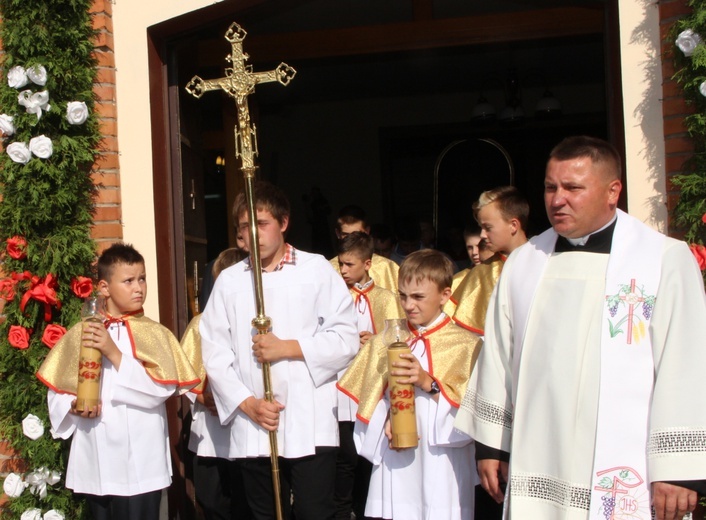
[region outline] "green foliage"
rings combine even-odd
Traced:
[[[81,300],[71,291],[71,281],[78,276],[91,276],[96,247],[90,236],[96,190],[90,175],[100,137],[98,122],[94,112],[93,86],[97,65],[93,53],[93,32],[89,11],[93,0],[0,0],[0,35],[4,50],[0,83],[0,113],[13,116],[16,134],[2,138],[4,147],[13,142],[29,142],[31,138],[43,135],[51,139],[54,153],[47,160],[34,157],[26,164],[14,163],[5,151],[0,153],[0,250],[5,276],[27,271],[43,280],[49,273],[57,280],[56,295],[62,306],[51,306],[51,322],[44,321],[44,304],[30,298],[23,312],[20,307],[22,298],[31,285],[31,280],[17,281],[14,296],[5,306],[6,322],[0,326],[0,434],[26,462],[29,472],[41,467],[62,472],[61,483],[48,487],[48,497],[43,500],[27,491],[7,504],[0,514],[4,518],[18,518],[28,508],[38,508],[44,513],[51,509],[59,510],[69,519],[85,518],[88,514],[84,504],[65,488],[63,479],[68,455],[68,444],[52,439],[46,403],[46,387],[34,376],[49,349],[40,341],[45,328],[50,322],[68,328],[80,319]],[[27,69],[35,65],[45,66],[47,73],[46,86],[30,83],[19,89],[8,87],[6,72],[18,64]],[[34,92],[48,90],[50,108],[38,119],[17,102],[19,93],[28,89]],[[65,117],[67,104],[72,101],[86,102],[90,116],[82,125],[71,125]],[[33,442],[23,434],[21,422],[31,412],[44,422],[45,434]],[[9,327],[19,325],[31,331],[29,347],[23,350],[12,347],[8,340]],[[16,235],[27,240],[26,259],[13,259],[6,252],[7,240]]]
[[[679,34],[688,29],[704,38],[703,42],[697,46],[691,56],[687,56],[675,45],[673,49],[673,58],[676,72],[674,78],[682,88],[686,102],[695,109],[694,114],[688,116],[685,120],[686,127],[693,141],[695,149],[694,157],[685,165],[685,173],[674,177],[671,182],[680,189],[680,197],[674,211],[674,223],[685,230],[685,238],[689,243],[706,244],[706,224],[701,220],[706,212],[706,96],[701,94],[700,87],[706,80],[706,0],[691,0],[689,4],[693,13],[675,22],[669,38],[674,42]]]

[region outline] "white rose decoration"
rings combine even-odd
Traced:
[[[31,153],[29,149],[25,143],[21,142],[13,142],[7,146],[6,151],[10,157],[14,162],[24,164],[28,163],[31,158]]]
[[[699,91],[702,95],[706,97],[706,81],[703,81],[699,87]]]
[[[72,101],[67,104],[66,118],[70,124],[74,125],[78,125],[82,124],[87,120],[88,116],[88,109],[85,102]]]
[[[48,103],[49,97],[48,91],[45,91],[34,93],[30,90],[23,90],[18,97],[18,103],[26,108],[27,113],[37,114],[38,121],[41,117],[43,111],[47,111],[51,108]]]
[[[36,440],[43,436],[44,430],[44,425],[42,421],[36,416],[32,414],[28,414],[22,421],[23,434],[32,440]],[[32,146],[32,141],[30,141],[30,151]]]
[[[46,84],[47,78],[47,72],[44,66],[40,65],[36,65],[26,70],[26,73],[29,80],[38,85],[42,86]]]
[[[41,520],[42,518],[40,509],[32,508],[34,509],[29,509],[24,512],[21,516],[21,520]]]
[[[47,159],[52,156],[53,151],[53,147],[51,139],[41,134],[40,136],[32,138],[29,143],[29,148],[30,152],[39,158],[43,159]]]
[[[46,512],[43,517],[43,520],[64,520],[65,516],[60,512],[56,510],[53,509]]]
[[[9,136],[15,133],[15,128],[13,122],[13,117],[6,114],[0,114],[0,130],[5,136]]]
[[[679,49],[688,57],[692,55],[695,49],[702,41],[700,35],[696,33],[691,29],[687,29],[679,34],[675,42]]]
[[[11,88],[20,88],[28,84],[28,78],[25,69],[21,66],[16,66],[11,68],[8,72],[7,76],[8,84]]]
[[[28,485],[28,484],[22,481],[22,477],[15,473],[10,473],[5,479],[3,486],[3,490],[8,497],[14,498],[19,497]]]

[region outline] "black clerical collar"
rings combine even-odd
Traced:
[[[573,245],[565,238],[559,235],[555,247],[555,253],[575,251],[593,253],[606,254],[610,254],[611,245],[617,219],[615,219],[609,226],[595,233],[590,235],[585,245]]]

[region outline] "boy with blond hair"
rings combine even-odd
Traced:
[[[142,309],[147,291],[144,258],[130,245],[118,243],[105,250],[98,260],[98,291],[104,300],[104,322],[78,323],[62,338],[47,356],[37,375],[49,387],[48,402],[50,419],[56,436],[65,439],[73,436],[66,475],[66,487],[84,495],[94,518],[98,520],[158,519],[162,490],[171,483],[171,461],[165,404],[166,398],[195,386],[199,381],[174,335],[163,326],[145,317]],[[79,412],[75,408],[81,343],[102,352],[101,404]]]
[[[483,192],[473,206],[474,215],[481,228],[480,236],[486,248],[495,254],[477,265],[458,284],[453,293],[452,299],[456,304],[453,319],[459,325],[481,336],[484,335],[486,313],[491,294],[498,280],[507,256],[518,247],[527,242],[526,232],[529,216],[529,204],[522,194],[513,186],[504,186]]]
[[[410,342],[411,354],[402,354],[402,361],[394,363],[390,375],[398,377],[400,383],[414,384],[415,390],[415,406],[419,444],[417,448],[391,450],[389,443],[391,439],[387,385],[387,346],[378,334],[358,355],[338,384],[338,388],[359,403],[355,433],[359,453],[374,463],[365,516],[389,519],[421,520],[431,518],[442,520],[471,520],[473,516],[473,495],[467,491],[475,486],[476,475],[469,463],[473,456],[473,439],[454,430],[453,422],[479,351],[480,341],[477,336],[455,325],[442,309],[451,295],[453,264],[443,253],[428,249],[410,253],[400,266],[399,279],[400,299],[412,337]]]
[[[374,248],[374,238],[363,231],[356,231],[349,234],[339,242],[338,261],[341,274],[348,287],[354,302],[361,348],[374,335],[383,332],[385,319],[399,319],[404,314],[394,293],[377,285],[369,274]],[[340,444],[337,460],[336,487],[336,519],[350,520],[352,508],[356,510],[356,515],[362,517],[369,480],[370,472],[369,464],[365,460],[361,461],[354,443],[353,432],[357,409],[355,402],[339,391],[338,396],[338,413]]]

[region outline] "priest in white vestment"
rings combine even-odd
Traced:
[[[653,506],[657,520],[680,519],[695,507],[698,491],[703,493],[706,481],[706,409],[697,399],[704,394],[706,307],[702,277],[687,245],[659,234],[616,208],[621,187],[620,159],[613,146],[601,140],[575,136],[562,141],[550,154],[545,180],[545,204],[552,228],[515,251],[508,259],[489,306],[484,346],[454,426],[476,438],[478,467],[483,487],[498,501],[505,499],[506,519],[651,519]]]

